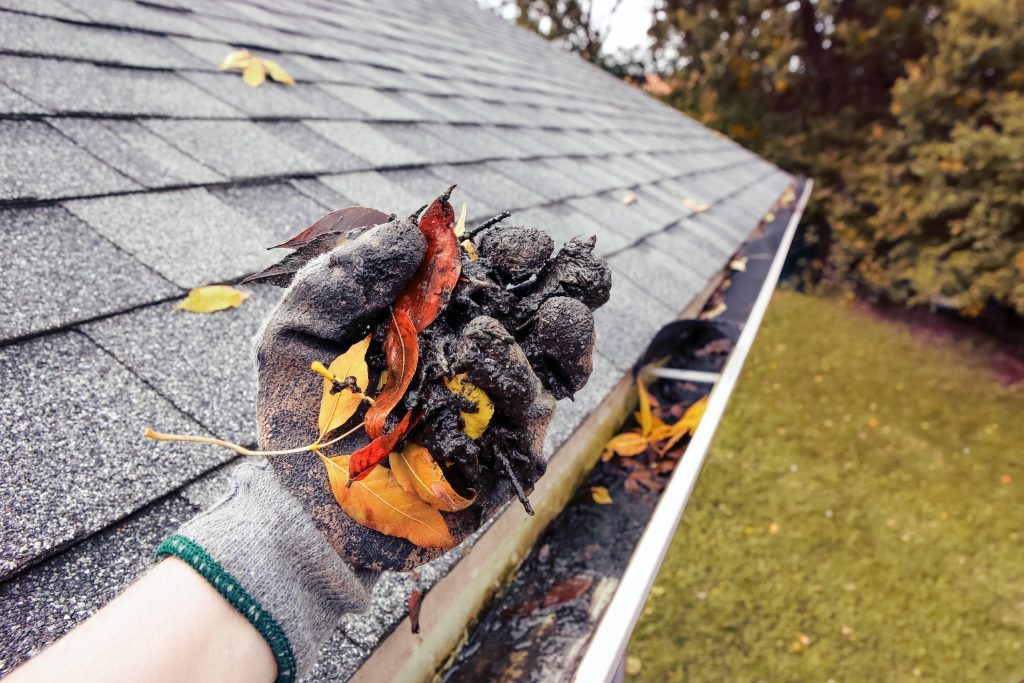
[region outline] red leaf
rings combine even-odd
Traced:
[[[586,593],[590,588],[593,582],[593,577],[585,575],[578,575],[580,576],[570,577],[557,584],[548,591],[543,600],[543,606],[546,607],[563,603],[576,599]]]
[[[428,327],[446,305],[461,272],[461,256],[458,240],[453,230],[454,211],[448,199],[453,186],[426,209],[419,222],[419,227],[427,242],[426,252],[419,268],[397,299],[395,305],[395,310],[404,310],[413,322],[417,333]]]
[[[393,431],[376,438],[368,445],[354,452],[351,456],[349,462],[349,482],[363,479],[386,457],[390,454],[399,440],[403,436],[410,426],[411,414],[407,413]]]
[[[417,635],[420,630],[419,622],[420,608],[422,601],[422,595],[419,589],[413,589],[408,602],[408,609],[412,633]]]
[[[415,373],[418,361],[418,352],[417,331],[408,314],[396,306],[392,313],[391,323],[388,328],[384,344],[386,363],[388,373],[387,382],[368,410],[365,417],[365,430],[373,440],[383,436],[386,418],[402,399]]]
[[[324,216],[292,238],[281,244],[270,247],[270,249],[281,248],[297,249],[309,243],[321,235],[332,233],[341,233],[363,228],[369,228],[387,222],[390,216],[378,210],[359,206],[351,206],[334,211]],[[366,230],[358,230],[349,237],[353,237]]]

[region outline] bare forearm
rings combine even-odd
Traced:
[[[158,683],[177,681],[258,682],[275,680],[277,667],[269,646],[256,629],[185,563],[173,557],[164,560],[95,615],[13,673],[9,680],[13,683],[59,680],[121,682],[152,681]]]

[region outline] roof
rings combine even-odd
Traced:
[[[0,675],[104,604],[145,567],[158,540],[225,490],[230,454],[201,448],[147,442],[139,437],[144,426],[254,443],[255,380],[248,343],[280,292],[258,288],[240,309],[210,317],[176,313],[171,305],[192,287],[237,279],[273,261],[263,248],[286,238],[328,211],[350,203],[407,213],[453,182],[475,220],[512,208],[515,222],[546,228],[557,241],[593,233],[614,271],[613,299],[598,312],[595,375],[575,403],[560,406],[549,434],[548,453],[554,452],[636,357],[656,330],[705,287],[793,179],[755,155],[608,74],[464,0],[335,3],[324,0],[106,0],[0,0],[0,230],[5,237],[0,288],[0,487]],[[405,602],[394,597],[408,577],[395,575],[382,581],[373,613],[343,624],[316,676],[327,680],[351,671]],[[270,83],[254,90],[215,67],[231,50],[243,47],[279,62],[300,82],[292,88]],[[446,558],[422,573],[443,574]]]

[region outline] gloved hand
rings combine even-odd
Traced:
[[[313,661],[319,641],[343,613],[365,609],[369,590],[379,570],[406,570],[441,555],[445,549],[426,549],[360,525],[343,512],[332,494],[323,463],[314,452],[269,457],[271,467],[240,466],[233,493],[216,507],[194,519],[161,545],[157,556],[173,554],[185,560],[214,585],[266,638],[279,662],[279,680],[286,680]],[[508,441],[520,485],[527,489],[544,472],[543,438],[555,405],[551,392],[564,397],[579,389],[589,375],[594,333],[591,309],[606,302],[610,281],[606,264],[590,255],[594,243],[573,241],[545,266],[551,247],[535,265],[542,270],[524,296],[510,298],[503,293],[518,283],[500,281],[521,276],[504,266],[501,235],[524,237],[513,228],[498,227],[481,237],[483,259],[468,263],[452,301],[452,316],[441,318],[421,336],[422,385],[446,373],[467,372],[470,381],[487,392],[503,419],[492,426],[494,435]],[[312,443],[318,438],[317,416],[324,380],[309,369],[315,360],[326,364],[370,332],[378,339],[390,307],[420,265],[427,242],[412,220],[395,220],[372,229],[309,263],[301,269],[258,335],[255,346],[259,383],[257,414],[261,451],[287,450]],[[444,517],[457,543],[479,527],[516,493],[511,479],[502,475],[503,464],[480,456],[467,467],[479,467],[487,486],[477,490],[478,504]],[[605,292],[596,295],[578,282],[581,265],[596,272]],[[368,441],[360,432],[331,450],[351,452]],[[478,297],[461,290],[481,286]],[[432,424],[426,414],[428,450]],[[487,259],[489,240],[494,261]]]

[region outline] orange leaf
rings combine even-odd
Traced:
[[[407,313],[396,305],[392,312],[391,319],[384,346],[388,376],[384,387],[367,412],[365,419],[366,431],[373,440],[383,436],[386,418],[402,399],[415,373],[418,361],[418,345],[416,328]]]
[[[409,443],[401,453],[391,453],[389,462],[393,473],[404,490],[417,496],[425,502],[436,508],[451,512],[457,512],[471,505],[476,498],[467,499],[459,495],[446,480],[441,469],[427,449],[417,444]]]
[[[647,449],[649,444],[648,439],[641,434],[632,431],[628,431],[617,435],[611,438],[606,445],[606,453],[615,453],[621,456],[633,456],[641,454]]]
[[[707,397],[705,396],[691,405],[677,423],[673,424],[671,439],[662,447],[660,452],[664,453],[671,449],[682,437],[688,434],[693,434],[700,422],[703,416],[707,406]]]
[[[602,505],[612,504],[613,500],[606,487],[598,486],[591,486],[591,492],[592,498],[595,503]]]
[[[638,390],[640,411],[639,412],[638,421],[641,428],[641,433],[646,437],[650,436],[653,426],[653,420],[650,397],[642,379],[637,376],[637,386]]]
[[[323,393],[318,421],[321,437],[346,423],[358,409],[363,397],[348,389],[332,394],[333,383],[325,377],[323,381]],[[362,340],[354,344],[331,362],[328,371],[337,381],[344,381],[347,377],[354,376],[359,390],[365,392],[368,384],[368,368],[365,358],[371,339],[370,334]]]
[[[376,438],[369,444],[353,453],[349,462],[349,476],[356,480],[360,480],[366,477],[393,449],[399,440],[410,427],[411,413],[407,413],[393,431]]]
[[[390,470],[380,467],[372,470],[364,480],[354,482],[349,488],[349,456],[326,457],[319,454],[326,467],[332,492],[341,508],[346,514],[358,523],[387,535],[404,538],[421,547],[430,548],[445,548],[453,546],[455,542],[443,518],[439,512],[402,488]]]

